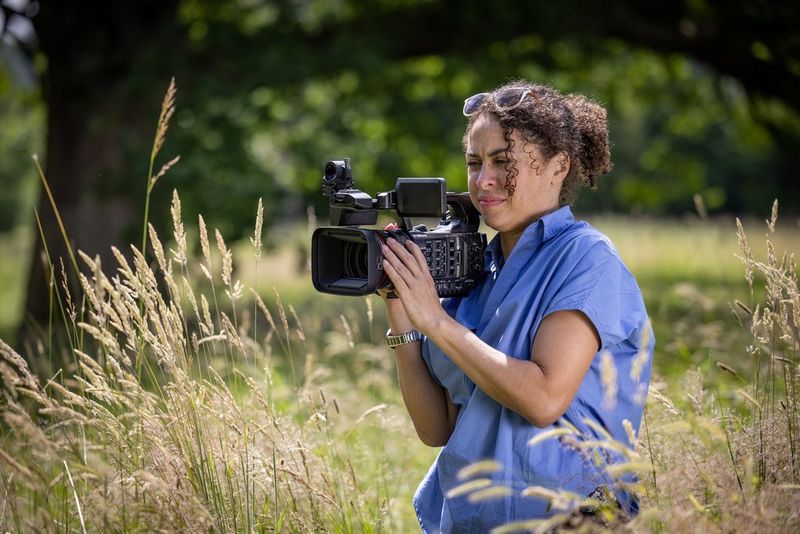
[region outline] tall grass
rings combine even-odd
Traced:
[[[0,455],[3,484],[0,524],[19,532],[35,529],[73,530],[310,531],[378,531],[403,520],[389,515],[408,455],[381,440],[406,434],[399,407],[380,404],[364,409],[364,399],[339,387],[326,387],[319,377],[330,363],[308,351],[304,329],[296,313],[279,302],[271,307],[255,296],[261,322],[270,325],[262,339],[253,338],[255,319],[236,316],[243,285],[234,279],[230,253],[218,232],[219,269],[211,270],[210,261],[200,267],[229,297],[228,307],[220,304],[217,295],[197,294],[181,239],[179,198],[173,197],[176,246],[169,256],[152,226],[148,232],[157,267],[150,268],[139,250],[132,246],[132,263],[116,249],[117,273],[109,278],[94,259],[79,253],[87,272],[79,277],[86,300],[85,320],[75,326],[86,334],[86,343],[74,350],[78,366],[43,382],[29,370],[23,358],[4,342],[0,346],[5,430]],[[290,385],[274,386],[274,360],[288,358],[297,369]],[[370,352],[389,362],[387,351],[348,340],[348,354],[355,357]],[[384,451],[398,453],[401,460],[388,464]],[[273,340],[284,350],[282,355],[273,354]],[[211,246],[202,246],[211,261]]]
[[[348,302],[349,306],[301,311],[275,290],[263,297],[264,277],[252,276],[255,289],[237,279],[249,269],[238,268],[223,236],[198,217],[198,246],[190,246],[177,192],[172,201],[173,234],[167,247],[145,216],[147,253],[131,245],[129,255],[113,249],[118,264],[112,276],[94,259],[78,252],[80,296],[71,294],[66,271],[59,262],[50,269],[69,342],[54,348],[67,354],[65,367],[46,379],[35,375],[19,353],[1,340],[0,529],[17,532],[174,531],[403,532],[416,530],[410,495],[436,453],[417,444],[397,392],[391,353],[377,342],[386,320],[368,299]],[[798,439],[798,341],[800,294],[794,257],[774,250],[777,205],[767,223],[767,259],[756,259],[741,225],[737,235],[750,297],[730,303],[747,341],[723,355],[714,343],[703,344],[707,362],[680,378],[655,376],[650,386],[641,433],[629,432],[628,443],[615,443],[600,426],[588,437],[567,426],[536,439],[558,439],[594,458],[609,450],[625,461],[608,469],[609,480],[641,496],[641,514],[627,521],[610,502],[547,488],[526,488],[525,497],[549,500],[555,513],[550,519],[503,526],[498,532],[559,529],[651,531],[796,531],[800,525],[800,446]],[[482,463],[467,467],[451,498],[503,499],[511,489],[493,486],[487,477],[498,466]],[[263,213],[259,202],[249,264],[259,273]],[[679,350],[673,340],[657,338],[667,358]],[[590,522],[579,511],[588,506],[598,511]],[[162,117],[168,117],[171,106],[166,97]],[[613,398],[614,382],[609,377],[608,396]],[[736,367],[722,362],[738,358]]]
[[[3,378],[3,432],[0,448],[0,525],[7,530],[102,531],[405,531],[415,528],[409,495],[432,457],[416,444],[394,388],[391,354],[372,343],[375,318],[371,306],[339,314],[334,330],[314,316],[302,322],[291,304],[284,304],[276,293],[267,303],[236,280],[231,255],[221,235],[212,248],[208,230],[199,232],[201,258],[191,257],[182,226],[179,197],[172,197],[174,234],[170,251],[151,227],[149,234],[154,263],[151,267],[136,247],[131,247],[132,262],[115,249],[119,269],[109,277],[92,258],[80,253],[85,312],[73,327],[85,333],[85,342],[74,349],[75,365],[44,381],[34,375],[18,352],[0,342],[0,372]],[[752,341],[739,354],[750,362],[751,372],[744,376],[723,363],[689,371],[680,385],[684,396],[671,399],[663,377],[653,377],[640,436],[629,435],[630,444],[616,443],[598,427],[591,438],[564,429],[540,439],[558,439],[593,454],[599,448],[615,452],[626,460],[609,471],[611,479],[640,495],[642,512],[625,523],[612,506],[549,488],[527,488],[527,497],[549,500],[557,513],[549,520],[504,526],[500,532],[564,527],[640,531],[710,530],[790,531],[800,525],[800,491],[797,432],[797,312],[800,301],[795,265],[790,255],[769,254],[765,261],[754,260],[744,231],[738,231],[747,279],[765,281],[763,302],[739,302],[735,308]],[[505,497],[507,490],[483,483],[492,466],[473,466],[456,496],[476,500]],[[600,507],[599,522],[587,523],[577,511],[586,506]],[[638,473],[637,484],[625,475]]]
[[[72,270],[51,261],[51,292],[59,307],[69,343],[55,349],[68,355],[64,368],[45,380],[37,376],[14,349],[0,340],[0,374],[3,378],[0,448],[0,529],[15,531],[303,531],[379,531],[388,527],[406,529],[407,517],[392,511],[396,495],[411,492],[402,472],[410,457],[400,445],[407,426],[397,406],[369,404],[357,388],[323,383],[330,357],[358,356],[362,361],[389,362],[387,350],[355,342],[349,329],[348,349],[314,354],[292,305],[266,303],[253,291],[252,308],[244,303],[244,284],[235,278],[232,254],[219,230],[213,232],[214,247],[203,219],[199,217],[201,258],[189,257],[178,194],[172,195],[173,249],[167,249],[148,220],[151,189],[178,159],[167,162],[155,176],[152,171],[174,109],[174,80],[164,99],[150,162],[142,250],[131,245],[129,255],[113,248],[118,265],[112,276],[94,259],[69,248]],[[260,259],[262,212],[259,207],[253,241],[257,263]],[[80,295],[71,295],[68,273],[79,279]],[[277,361],[288,362],[293,371],[288,382]],[[396,456],[393,464],[384,461],[387,452]],[[61,225],[62,235],[69,246],[66,229]],[[42,355],[28,354],[28,362]]]

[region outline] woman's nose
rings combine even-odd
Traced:
[[[499,179],[496,170],[489,165],[482,166],[480,171],[476,182],[479,188],[484,189],[495,187],[498,183]]]

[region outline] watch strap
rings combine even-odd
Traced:
[[[386,340],[389,347],[394,348],[401,345],[422,340],[422,334],[416,330],[411,330],[402,334],[394,335],[388,330],[386,336]]]

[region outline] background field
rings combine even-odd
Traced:
[[[221,484],[199,492],[199,501],[186,506],[212,523],[215,514],[248,519],[260,529],[386,530],[395,533],[416,528],[410,496],[437,452],[419,443],[400,400],[391,353],[381,340],[386,324],[382,304],[378,298],[346,298],[314,293],[307,271],[307,226],[284,228],[276,234],[283,242],[256,262],[251,242],[244,241],[231,246],[234,261],[233,279],[255,288],[274,317],[271,325],[248,294],[237,302],[234,315],[247,348],[237,355],[234,342],[214,343],[215,350],[200,350],[190,365],[199,379],[221,381],[209,389],[209,382],[189,382],[180,388],[198,387],[200,412],[221,386],[228,391],[225,409],[238,415],[241,426],[264,432],[264,426],[274,425],[270,446],[216,432],[213,420],[194,423],[210,435],[197,439],[218,454],[216,470],[271,451],[271,462],[296,461],[305,471],[275,469],[273,499],[263,487],[271,477],[249,482],[229,473],[228,487]],[[753,377],[752,337],[741,307],[735,301],[751,308],[764,297],[763,280],[757,277],[753,295],[746,280],[733,219],[702,220],[691,214],[679,220],[602,216],[587,218],[611,237],[641,284],[657,338],[652,385],[665,396],[647,403],[654,442],[642,443],[640,453],[660,466],[660,486],[646,476],[645,509],[649,510],[633,528],[677,528],[687,522],[725,531],[733,525],[731,513],[718,499],[736,508],[740,501],[730,465],[726,466],[725,412],[752,417],[737,391],[742,380],[720,371],[718,361],[744,377]],[[58,529],[78,528],[84,522],[73,503],[82,501],[97,510],[116,502],[109,494],[98,499],[96,484],[66,486],[61,473],[61,499],[45,508],[61,518]],[[184,519],[155,502],[132,495],[128,519],[104,515],[103,524],[137,530],[155,520],[175,528],[207,525]],[[137,456],[146,470],[149,448],[146,443],[113,445],[87,429],[82,439],[94,443],[103,463]],[[167,391],[188,378],[162,362],[151,380],[144,376],[141,391],[152,391],[164,404],[164,411],[177,402]],[[1,244],[0,271],[6,288],[18,288],[24,268],[13,259],[21,247],[18,236],[7,236]],[[18,494],[24,500],[8,502],[0,524],[38,524],[43,512],[26,516],[25,509],[36,504],[35,485]],[[800,232],[795,221],[782,221],[770,237],[778,250],[800,250]],[[766,222],[745,222],[756,259],[766,260]],[[65,369],[77,369],[63,338],[40,348]],[[11,433],[2,438],[4,448],[34,471],[36,458]],[[746,515],[753,525],[795,524],[783,505],[770,508],[766,521]],[[198,292],[213,300],[206,281],[191,267],[186,272]],[[136,465],[120,465],[109,472],[105,484],[113,485]],[[700,474],[686,475],[680,459],[690,450]],[[69,462],[74,471],[98,474],[91,460]],[[218,303],[210,306],[231,317],[232,309],[217,285]],[[163,472],[156,462],[150,475],[163,483],[182,476]],[[15,309],[13,290],[3,293],[3,310]],[[747,465],[745,453],[753,444],[743,440],[736,462]],[[32,418],[49,435],[53,427],[45,416]],[[742,418],[737,427],[744,437],[751,425]],[[63,468],[39,467],[44,478]],[[7,330],[17,317],[7,312],[3,326]],[[215,528],[242,529],[242,524],[220,523]],[[49,454],[45,465],[69,456]],[[146,513],[138,506],[150,502],[155,508]],[[72,388],[89,398],[86,386]],[[265,394],[270,399],[259,406],[256,399]],[[250,494],[255,504],[236,499]],[[676,446],[675,431],[685,435]],[[697,496],[684,489],[698,487]],[[758,397],[758,387],[746,389]]]
[[[547,3],[416,0],[159,0],[62,2],[0,1],[0,531],[405,532],[416,529],[410,496],[437,452],[418,443],[399,395],[392,352],[382,343],[387,321],[379,298],[343,298],[314,293],[307,273],[310,232],[327,207],[318,182],[325,160],[352,157],[357,187],[371,194],[392,189],[396,176],[446,176],[449,190],[465,190],[463,99],[520,77],[593,98],[607,109],[614,167],[593,192],[581,194],[575,210],[611,237],[642,287],[656,335],[654,371],[642,431],[625,447],[596,432],[588,447],[612,448],[628,459],[610,477],[637,472],[643,513],[622,528],[631,531],[800,531],[800,294],[793,252],[800,251],[800,123],[799,11],[796,0],[774,0],[755,9],[751,0],[660,2],[577,0]],[[539,493],[565,513],[582,503],[575,496]],[[51,258],[64,257],[66,282],[59,261],[41,261],[45,241]],[[774,197],[782,202],[777,227],[770,211]],[[730,213],[742,217],[748,245]],[[614,529],[613,509],[598,513]],[[88,254],[70,262],[73,247]]]

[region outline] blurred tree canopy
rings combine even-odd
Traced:
[[[289,218],[304,217],[307,203],[325,213],[319,182],[325,160],[351,156],[358,187],[371,193],[392,188],[396,176],[445,176],[451,191],[466,188],[461,146],[464,124],[460,111],[463,98],[518,77],[541,81],[565,92],[582,92],[609,108],[614,171],[600,181],[597,194],[585,193],[578,199],[578,209],[666,214],[689,211],[695,194],[701,194],[710,211],[761,212],[778,196],[786,213],[800,209],[797,154],[800,147],[800,37],[796,2],[680,0],[653,4],[630,0],[549,2],[394,0],[232,0],[50,1],[2,0],[3,50],[23,49],[42,80],[37,90],[13,89],[11,69],[0,70],[0,184],[6,194],[0,201],[0,230],[26,217],[23,175],[31,183],[30,165],[20,152],[46,145],[46,173],[70,233],[79,248],[105,257],[110,244],[135,242],[141,228],[149,150],[161,97],[172,74],[178,83],[177,109],[162,153],[166,159],[180,153],[182,160],[155,188],[153,217],[158,228],[164,228],[172,188],[179,190],[187,219],[198,213],[232,237],[249,232],[258,197],[264,198],[268,226]],[[26,309],[40,320],[47,304],[37,248]],[[38,208],[52,256],[64,255],[47,201]],[[25,36],[25,21],[32,22],[35,36]]]

